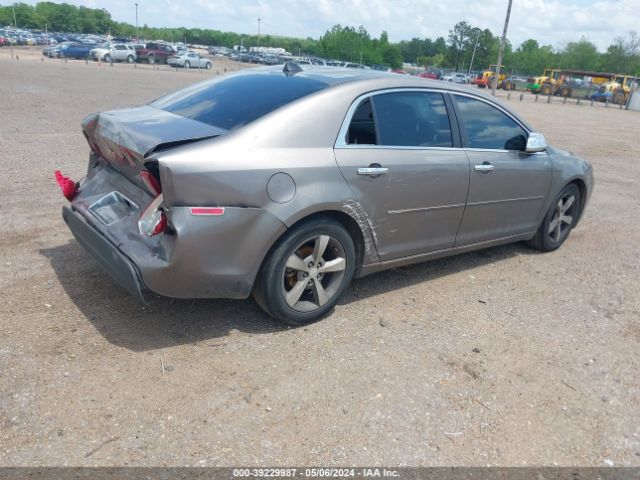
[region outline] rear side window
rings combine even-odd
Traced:
[[[347,142],[351,144],[367,144],[389,146],[431,147],[452,147],[452,134],[448,115],[444,99],[440,93],[430,92],[394,92],[376,95],[364,101],[356,110],[349,126]]]
[[[466,131],[469,148],[497,149],[502,150],[526,150],[527,132],[510,117],[500,110],[483,101],[464,96],[454,95],[457,104],[463,126]]]
[[[151,106],[210,125],[229,130],[236,128],[251,122],[289,103],[326,88],[328,83],[301,76],[288,76],[278,74],[247,74],[211,80],[191,86],[161,98],[151,103]],[[314,112],[308,112],[312,116]]]
[[[375,124],[373,116],[371,101],[367,99],[359,105],[352,117],[348,132],[348,144],[366,144],[373,145],[377,144],[376,139]]]

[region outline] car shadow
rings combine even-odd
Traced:
[[[159,297],[146,306],[123,290],[85,252],[74,239],[66,244],[50,248],[41,249],[39,253],[48,259],[61,285],[71,300],[108,342],[135,351],[145,351],[210,340],[228,336],[235,330],[253,334],[272,334],[290,329],[267,316],[252,299],[244,300],[205,299],[185,300]],[[535,251],[521,244],[512,244],[381,272],[361,279],[354,280],[341,299],[339,304],[346,304],[393,290],[406,287],[520,255],[535,254]]]
[[[409,287],[421,283],[426,282],[465,271],[469,271],[475,268],[502,261],[518,256],[537,255],[541,253],[522,242],[517,242],[456,255],[439,259],[432,260],[387,270],[362,278],[353,281],[350,289],[344,294],[339,303],[344,304],[378,295],[387,291]]]

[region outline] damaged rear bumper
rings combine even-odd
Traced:
[[[139,271],[133,262],[127,257],[101,233],[93,227],[78,213],[74,211],[69,207],[63,207],[62,212],[64,220],[78,242],[120,286],[132,295],[145,302],[149,299],[148,289],[143,284]]]

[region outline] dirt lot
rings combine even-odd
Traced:
[[[79,179],[85,171],[88,149],[78,124],[88,112],[140,104],[226,68],[218,61],[210,73],[76,62],[40,61],[37,52],[11,62],[7,49],[0,51],[0,292],[0,465],[522,465],[640,465],[640,188],[640,113],[586,106],[533,103],[533,96],[508,101],[555,144],[583,156],[594,164],[597,186],[584,220],[558,252],[543,255],[518,244],[386,272],[354,282],[330,318],[305,328],[285,329],[268,319],[252,301],[163,301],[151,310],[143,307],[111,281],[72,238],[59,213],[64,202],[52,177],[56,168]]]

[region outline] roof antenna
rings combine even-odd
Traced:
[[[284,65],[282,72],[287,76],[291,76],[295,75],[295,74],[303,71],[301,67],[297,63],[291,62],[286,62]]]

